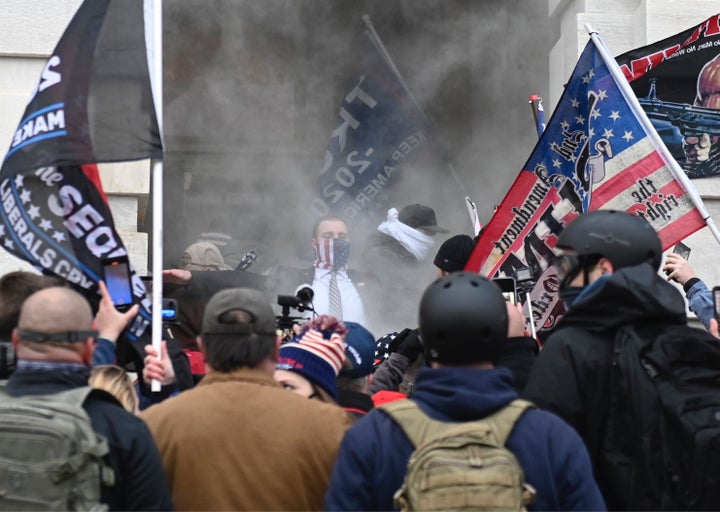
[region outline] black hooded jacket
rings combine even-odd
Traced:
[[[166,511],[174,508],[160,453],[148,428],[143,421],[123,409],[119,403],[105,392],[93,392],[83,404],[95,432],[107,439],[109,452],[105,457],[105,462],[114,471],[115,485],[101,487],[101,500],[111,510],[153,510]],[[89,367],[76,370],[27,370],[19,369],[12,374],[3,391],[12,396],[52,394],[87,385],[90,371]]]
[[[535,362],[523,396],[538,405],[559,415],[577,430],[587,445],[594,466],[596,479],[604,493],[609,509],[618,506],[603,474],[602,461],[602,445],[610,399],[611,371],[615,333],[622,325],[644,326],[683,325],[687,322],[685,303],[681,293],[655,272],[649,264],[624,268],[590,285],[563,317],[556,330],[548,339]]]

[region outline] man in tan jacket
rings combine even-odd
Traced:
[[[280,339],[276,329],[274,312],[262,293],[251,289],[235,288],[220,291],[208,302],[203,319],[203,331],[197,342],[205,357],[207,375],[195,388],[147,409],[141,414],[151,430],[162,455],[176,508],[183,510],[321,510],[330,474],[342,437],[350,422],[345,412],[339,407],[307,399],[284,389],[273,378]]]

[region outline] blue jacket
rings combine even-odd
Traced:
[[[698,318],[707,330],[710,320],[714,317],[712,293],[705,282],[699,280],[691,285],[686,292],[689,308]]]
[[[588,453],[577,433],[558,417],[547,412],[531,409],[521,416],[506,445],[516,456],[524,470],[526,481],[537,489],[537,498],[532,508],[536,510],[605,510],[605,504],[593,477]],[[344,436],[325,499],[326,510],[390,510],[394,508],[393,495],[403,482],[409,457],[414,448],[399,426],[381,411],[373,411],[353,425]],[[413,398],[427,415],[435,419],[446,421],[473,421],[491,414],[518,397],[512,386],[512,375],[508,369],[478,370],[467,368],[445,368],[441,369],[423,369],[418,373]]]

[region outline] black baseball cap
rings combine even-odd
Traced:
[[[419,204],[413,204],[405,207],[399,212],[398,219],[401,222],[415,229],[423,229],[435,233],[448,233],[449,230],[438,226],[435,213],[433,209],[427,206]]]

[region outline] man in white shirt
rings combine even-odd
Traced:
[[[314,291],[313,306],[317,314],[330,314],[344,321],[350,321],[365,325],[367,321],[364,305],[357,289],[347,272],[347,265],[350,253],[350,241],[346,222],[338,217],[329,217],[320,220],[316,225],[313,234],[312,245],[315,250],[314,272],[312,286]],[[333,296],[334,281],[337,285],[339,296]]]
[[[305,316],[310,317],[314,314],[330,314],[344,321],[350,321],[366,326],[372,321],[368,316],[363,297],[366,291],[367,280],[353,271],[347,269],[350,252],[350,238],[346,221],[338,216],[325,216],[315,224],[311,244],[315,252],[313,267],[309,269],[299,269],[285,268],[279,271],[278,279],[281,284],[280,289],[297,292],[301,287],[310,286],[314,293],[312,304],[314,311],[307,311]]]

